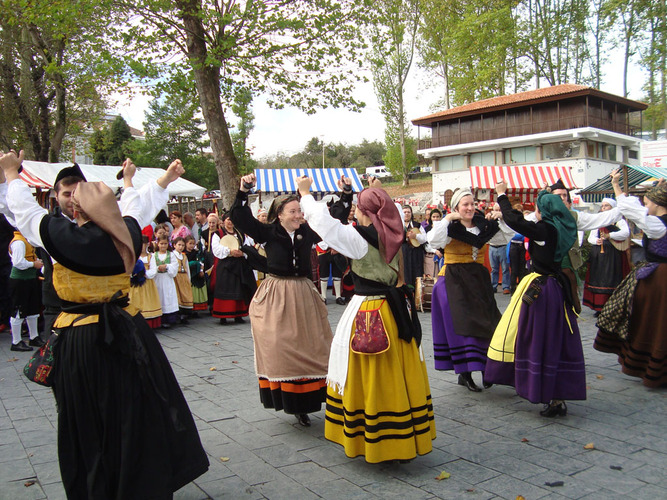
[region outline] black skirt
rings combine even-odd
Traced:
[[[11,298],[11,316],[16,317],[18,313],[20,318],[26,318],[27,316],[40,315],[42,303],[41,298],[41,283],[38,278],[30,279],[21,279],[9,278],[9,294]]]
[[[58,452],[63,484],[68,498],[130,499],[171,498],[172,493],[205,472],[209,465],[190,411],[169,363],[155,335],[140,314],[127,320],[133,341],[110,347],[105,344],[98,324],[63,328],[57,347],[54,375],[54,389],[58,410]],[[140,351],[140,356],[128,351],[127,343],[134,343],[133,349]]]

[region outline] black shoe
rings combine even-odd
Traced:
[[[167,323],[163,323],[161,326],[162,329],[170,329],[171,327],[171,325]]]
[[[599,317],[600,313],[600,311],[597,311],[594,313],[594,317],[597,318]]]
[[[305,427],[309,427],[311,426],[311,422],[309,417],[308,414],[295,414],[296,418],[299,424]]]
[[[31,351],[33,350],[33,348],[28,346],[25,342],[25,341],[21,340],[16,344],[12,344],[11,348],[9,349],[12,351],[18,351],[22,352]]]
[[[557,416],[567,416],[567,405],[563,402],[556,403],[553,401],[550,403],[545,405],[543,410],[539,414],[544,417],[551,418]]]
[[[337,298],[336,299],[336,304],[341,305],[345,305],[345,299],[343,297],[339,297]]]
[[[492,387],[493,387],[493,383],[487,382],[483,382],[483,385],[484,389],[488,389]]]
[[[245,323],[245,321],[243,317],[236,317],[234,321],[237,323],[241,324]]]
[[[38,336],[33,339],[29,339],[29,345],[35,347],[40,348],[45,345],[46,342],[38,335]]]
[[[483,390],[476,385],[473,380],[470,372],[465,372],[460,374],[459,375],[458,380],[458,384],[467,387],[469,391],[476,392],[480,392]]]
[[[180,323],[183,324],[189,324],[189,322],[187,318],[183,317],[182,319],[181,317]]]
[[[219,322],[221,325],[225,325],[227,323],[227,319],[225,318],[221,318],[220,317]]]

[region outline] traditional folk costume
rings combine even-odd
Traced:
[[[200,276],[199,273],[204,271],[204,250],[199,250],[195,248],[191,251],[186,253],[189,265],[189,270],[191,278],[191,285],[193,300],[193,309],[195,312],[208,310],[208,298],[206,276]]]
[[[12,266],[9,278],[9,294],[11,299],[10,325],[12,333],[12,345],[11,350],[27,351],[32,350],[21,338],[21,333],[23,321],[27,321],[31,346],[40,347],[44,344],[39,335],[38,324],[38,318],[41,311],[41,287],[38,273],[34,265],[36,258],[35,249],[24,237],[19,231],[15,231],[9,246],[9,253],[11,257]]]
[[[444,248],[443,266],[439,273],[440,278],[433,287],[431,308],[435,365],[436,370],[453,370],[460,375],[459,384],[468,386],[469,390],[480,390],[463,378],[470,377],[470,372],[485,370],[487,352],[490,340],[501,316],[495,301],[489,270],[483,265],[488,240],[500,229],[497,221],[488,221],[478,212],[473,218],[473,227],[467,228],[458,221],[450,223],[446,218],[433,224],[433,229],[427,234],[429,243],[432,247]],[[464,191],[458,197],[457,203],[470,192]]]
[[[630,233],[627,223],[621,219],[615,224],[603,228],[592,230],[588,239],[591,246],[588,265],[584,287],[583,304],[596,311],[600,311],[611,295],[622,280],[630,271],[630,265],[626,250],[629,246]],[[615,207],[617,202],[612,199],[603,200]],[[598,244],[598,239],[602,239],[602,244]]]
[[[46,249],[54,259],[53,280],[56,291],[63,300],[64,309],[54,324],[61,331],[55,350],[56,363],[53,369],[53,388],[58,410],[58,453],[63,485],[68,498],[116,498],[121,499],[170,498],[174,492],[206,471],[208,462],[192,417],[169,363],[155,335],[135,308],[129,304],[130,273],[141,248],[140,224],[143,202],[134,188],[127,188],[123,194],[126,217],[122,219],[111,190],[100,183],[80,183],[76,190],[76,201],[92,220],[80,226],[72,224],[64,218],[50,216],[34,200],[28,187],[19,179],[9,184],[8,201],[19,227],[30,242]]]
[[[344,225],[328,215],[325,208],[310,196],[305,196],[302,201],[306,218],[331,246],[350,258],[356,292],[339,322],[331,349],[329,366],[325,430],[326,438],[343,446],[348,457],[364,456],[367,462],[374,463],[392,460],[407,460],[430,452],[436,436],[431,396],[426,367],[421,349],[421,331],[412,294],[408,286],[396,287],[399,274],[400,248],[404,235],[398,210],[384,191],[370,188],[359,194],[357,207],[371,218],[373,224],[367,227]]]
[[[178,264],[178,270],[176,275],[174,278],[178,299],[179,309],[181,314],[186,314],[193,310],[193,295],[191,281],[190,269],[187,257],[185,254],[174,250],[172,253],[174,258]]]
[[[256,373],[259,379],[260,400],[265,408],[275,408],[297,416],[319,411],[326,397],[326,377],[332,334],[328,319],[327,309],[311,278],[311,249],[321,238],[306,224],[302,224],[294,233],[289,233],[277,221],[266,225],[254,218],[247,204],[247,193],[240,191],[230,212],[234,225],[266,248],[268,273],[255,294],[250,305],[250,316],[254,346]]]
[[[157,268],[156,261],[153,255],[149,253],[145,256],[141,256],[138,260],[132,273],[130,281],[131,285],[129,293],[130,303],[139,310],[149,326],[154,329],[160,327],[162,323],[162,311],[159,293],[154,280],[157,273]]]
[[[426,236],[422,226],[413,219],[407,223],[404,223],[404,240],[402,246],[403,262],[404,280],[406,284],[414,288],[416,283],[416,278],[421,278],[424,274],[424,263]],[[407,236],[407,232],[412,229],[416,229],[417,233],[415,240],[410,240]]]
[[[179,262],[170,250],[165,253],[155,252],[154,257],[158,268],[162,265],[166,265],[166,271],[157,271],[154,281],[159,294],[162,312],[162,326],[174,324],[179,321],[179,300],[176,285],[174,280],[178,273],[179,267]]]
[[[661,387],[667,385],[667,215],[650,216],[637,198],[623,195],[617,198],[618,205],[624,216],[644,232],[643,246],[646,254],[646,261],[637,264],[621,283],[602,309],[597,325],[599,329],[594,345],[595,350],[617,354],[623,373],[640,378],[646,387]],[[667,207],[667,188],[659,186],[649,190],[646,196],[659,206]]]
[[[497,197],[506,225],[531,239],[529,249],[532,261],[532,272],[521,281],[494,334],[488,353],[485,378],[488,382],[514,386],[518,395],[534,403],[549,403],[555,400],[586,400],[585,369],[582,345],[568,280],[561,271],[561,261],[577,237],[576,222],[558,196],[541,192],[537,204],[543,219],[535,223],[524,220],[521,212],[512,209],[509,199],[504,194]],[[546,414],[548,407],[543,412],[543,416],[565,415],[566,409],[561,405],[560,413]]]
[[[211,241],[211,249],[218,262],[216,269],[216,276],[212,316],[220,319],[235,318],[242,318],[248,315],[249,306],[257,287],[253,272],[245,257],[234,257],[230,255],[232,249],[242,249],[246,239],[236,228],[232,234],[228,233],[223,229],[221,233],[222,237],[218,234],[213,235]],[[232,248],[225,243],[225,235],[233,238]]]

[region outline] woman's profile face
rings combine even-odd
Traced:
[[[170,220],[171,224],[175,227],[178,227],[182,225],[182,219],[179,217],[173,214],[171,215],[170,216]]]
[[[657,213],[659,205],[651,201],[648,197],[644,196],[644,205],[648,210],[648,215],[653,215],[653,216],[657,215]]]

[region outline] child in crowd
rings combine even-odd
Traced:
[[[174,279],[178,273],[179,264],[178,261],[169,249],[169,241],[168,236],[164,234],[160,234],[157,238],[157,251],[154,256],[157,267],[157,274],[154,279],[160,298],[162,313],[162,328],[168,328],[178,320],[179,302],[175,283]]]
[[[208,296],[206,282],[206,277],[204,271],[204,251],[196,248],[196,239],[192,236],[185,237],[186,251],[186,255],[188,260],[191,279],[191,283],[193,299],[193,316],[198,316],[197,311],[204,311],[208,310]]]
[[[150,327],[154,329],[159,328],[161,324],[162,311],[159,293],[154,280],[157,274],[157,267],[155,257],[147,251],[150,244],[148,236],[142,235],[142,250],[131,276],[131,286],[129,294],[130,302],[139,309],[142,315]]]
[[[191,284],[191,280],[188,259],[185,254],[185,250],[186,246],[184,238],[179,236],[173,240],[174,250],[173,255],[178,265],[178,271],[174,279],[177,292],[180,316],[181,323],[187,323],[187,318],[192,314],[193,304],[193,294]]]

